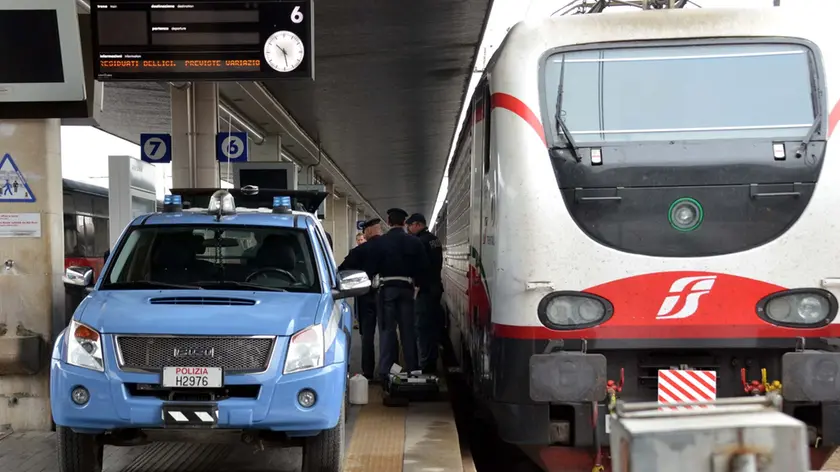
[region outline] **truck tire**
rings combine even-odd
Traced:
[[[58,465],[59,472],[101,472],[103,468],[103,458],[104,446],[97,436],[93,435],[77,433],[66,427],[56,426]]]
[[[345,447],[345,402],[343,401],[340,415],[338,423],[334,428],[323,431],[317,435],[306,440],[303,449],[303,463],[302,472],[341,472],[343,469],[343,463]]]

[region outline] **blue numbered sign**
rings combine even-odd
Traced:
[[[172,145],[171,135],[158,133],[154,134],[141,134],[140,140],[141,156],[142,161],[154,164],[157,163],[171,163],[172,159]]]
[[[248,138],[246,132],[226,132],[217,134],[217,147],[216,154],[218,162],[247,162],[248,150]]]

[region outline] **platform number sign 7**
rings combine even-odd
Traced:
[[[150,147],[151,145],[151,150],[150,155],[155,156],[158,154],[158,151],[162,143],[161,141],[153,140],[149,142]]]
[[[291,14],[290,18],[293,23],[298,24],[302,23],[304,19],[304,15],[303,14],[300,10],[300,6],[295,6]]]

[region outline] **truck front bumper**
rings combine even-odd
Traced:
[[[255,398],[228,398],[213,403],[217,412],[217,422],[212,427],[223,429],[254,429],[284,432],[291,436],[311,436],[321,431],[335,427],[339,419],[344,397],[347,371],[344,362],[309,371],[286,375],[232,376],[225,381],[243,384],[249,382],[259,384],[259,392]],[[164,428],[163,406],[181,402],[170,402],[153,397],[132,395],[125,383],[132,382],[155,384],[159,382],[159,374],[128,374],[121,372],[97,372],[69,365],[53,358],[51,366],[51,384],[50,389],[52,413],[55,424],[78,432],[95,434],[122,429],[151,429]],[[310,408],[299,405],[298,395],[304,388],[315,392],[316,401]],[[73,402],[72,393],[77,387],[84,387],[89,393],[89,399],[83,406]],[[191,402],[192,405],[211,404],[208,402]]]

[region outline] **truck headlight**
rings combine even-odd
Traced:
[[[758,302],[756,309],[758,316],[773,324],[797,328],[810,328],[827,325],[832,321],[837,311],[837,300],[830,292],[819,289],[796,289],[773,293]]]
[[[561,291],[551,293],[542,299],[538,307],[538,315],[542,323],[547,327],[553,329],[578,329],[595,326],[607,320],[613,313],[612,304],[607,300],[596,295],[580,292]]]
[[[104,372],[104,365],[101,336],[99,332],[83,324],[72,320],[66,332],[66,362],[71,365],[78,367]]]
[[[284,368],[284,374],[289,374],[322,367],[323,365],[325,353],[323,329],[321,325],[313,325],[298,332],[291,337],[288,348]]]

